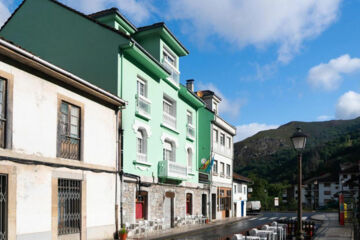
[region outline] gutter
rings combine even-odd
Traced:
[[[10,49],[21,55],[34,61],[44,66],[65,76],[70,78],[80,84],[104,96],[111,99],[116,102],[120,105],[125,105],[128,103],[127,102],[116,96],[96,86],[77,76],[69,72],[50,63],[24,50],[2,39],[0,39],[0,45],[2,45],[9,49]]]

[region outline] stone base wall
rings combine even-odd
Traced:
[[[196,188],[181,186],[177,186],[165,184],[153,184],[149,187],[141,187],[141,191],[145,191],[148,195],[147,208],[147,219],[150,220],[156,219],[160,219],[165,217],[165,211],[168,211],[168,209],[164,209],[165,193],[170,192],[174,194],[174,217],[185,217],[186,213],[186,194],[191,192],[192,196],[192,215],[202,214],[202,194],[206,194],[207,198],[207,216],[209,210],[208,208],[210,199],[209,198],[209,190],[202,188]],[[123,189],[123,214],[124,223],[132,223],[136,222],[135,212],[136,206],[136,194],[138,187],[136,183],[130,182],[124,182]]]

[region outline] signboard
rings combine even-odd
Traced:
[[[276,197],[274,199],[274,205],[275,207],[279,206],[279,199],[280,198]]]

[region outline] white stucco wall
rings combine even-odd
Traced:
[[[244,215],[242,216],[246,216],[246,211],[247,193],[247,186],[248,185],[244,184],[233,182],[233,203],[236,204],[236,214],[233,215],[237,217],[241,217],[241,202],[244,202],[244,209],[243,207]],[[233,208],[233,211],[235,211],[235,208]],[[236,187],[236,192],[235,189],[235,185]]]
[[[56,158],[57,132],[57,124],[58,118],[57,107],[59,94],[83,104],[84,113],[83,120],[83,162],[95,166],[116,168],[116,118],[114,110],[62,87],[0,61],[0,70],[13,75],[13,117],[12,149],[7,151],[24,155],[30,158],[41,156],[43,160],[49,159],[61,163],[62,159]],[[17,239],[36,240],[51,239],[52,178],[56,177],[71,178],[76,175],[78,180],[86,180],[86,221],[88,234],[87,239],[98,239],[95,235],[111,238],[114,229],[115,215],[114,211],[115,201],[115,175],[107,173],[93,173],[93,172],[50,167],[18,164],[8,161],[1,161],[1,165],[16,166],[16,177],[17,181],[16,196],[16,229]]]

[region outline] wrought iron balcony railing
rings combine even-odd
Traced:
[[[78,138],[67,136],[62,135],[61,137],[60,135],[60,157],[63,158],[71,159],[76,160],[80,160],[80,138]]]

